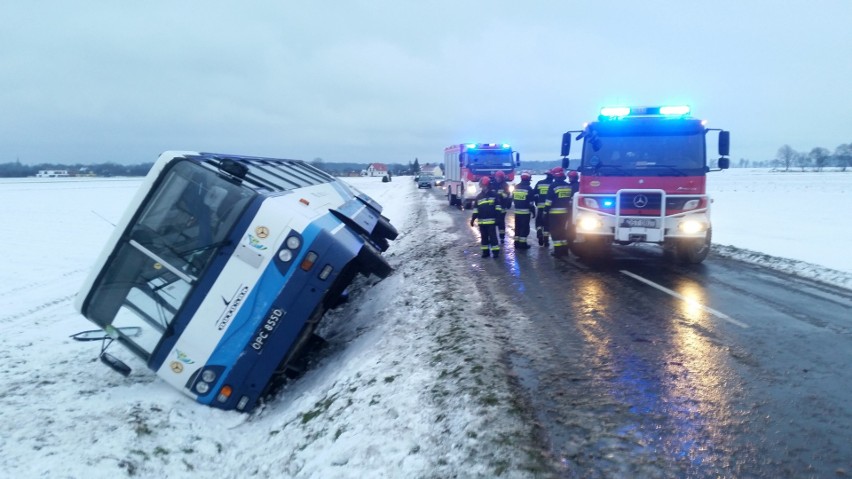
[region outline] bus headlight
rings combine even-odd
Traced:
[[[206,382],[202,381],[199,381],[195,386],[196,391],[200,394],[206,394],[210,389],[210,384]]]
[[[601,220],[598,216],[594,215],[583,215],[578,218],[577,225],[578,230],[588,232],[598,231],[602,228],[603,224]]]
[[[299,237],[295,236],[290,236],[286,241],[286,246],[291,249],[294,250],[300,247],[301,243]]]
[[[679,223],[678,228],[682,233],[687,234],[696,234],[705,231],[707,228],[706,224],[700,221],[689,219],[691,220],[685,220]]]
[[[279,259],[283,262],[288,262],[292,259],[293,255],[292,251],[288,249],[283,249],[279,251],[278,255]]]

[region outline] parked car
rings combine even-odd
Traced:
[[[424,175],[420,175],[418,181],[418,189],[423,188],[432,188],[433,184],[433,180],[432,176]]]
[[[444,186],[445,181],[445,177],[443,176],[437,176],[435,177],[434,178],[434,186]]]

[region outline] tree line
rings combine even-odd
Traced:
[[[774,159],[758,161],[743,159],[732,163],[732,167],[751,168],[761,168],[765,167],[787,171],[794,169],[821,171],[827,167],[838,167],[842,172],[852,167],[852,143],[839,145],[833,153],[822,147],[816,147],[807,152],[800,152],[787,145],[780,146]],[[31,165],[25,165],[18,161],[7,163],[0,163],[0,177],[12,178],[23,177],[33,177],[41,170],[67,170],[71,175],[108,177],[123,176],[145,176],[153,165],[153,162],[133,165],[123,165],[111,162],[89,165],[75,164],[46,163]],[[321,158],[316,158],[310,162],[314,166],[334,176],[359,176],[368,165],[363,163],[347,162],[326,162]],[[415,158],[414,162],[388,164],[388,171],[394,176],[414,175],[420,172],[419,160]],[[526,162],[521,165],[521,170],[529,170],[535,173],[542,172],[560,164],[560,160]],[[439,166],[444,169],[443,162]]]
[[[111,162],[91,165],[77,164],[46,163],[31,165],[27,165],[17,162],[5,163],[0,164],[0,177],[14,178],[23,177],[31,177],[36,176],[39,171],[46,170],[66,170],[70,175],[79,176],[96,176],[103,177],[126,176],[145,176],[153,165],[153,162],[134,165],[123,165]]]
[[[816,147],[807,152],[800,152],[785,144],[779,148],[774,159],[762,161],[753,161],[742,159],[735,165],[732,161],[732,166],[757,168],[764,167],[787,171],[798,168],[802,171],[809,169],[813,171],[821,171],[827,167],[835,167],[845,172],[848,168],[852,168],[852,143],[839,145],[833,153],[823,147]]]

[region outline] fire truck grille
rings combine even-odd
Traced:
[[[634,193],[622,193],[620,196],[620,204],[621,214],[627,214],[637,216],[657,216],[661,213],[662,199],[662,194],[658,193]]]

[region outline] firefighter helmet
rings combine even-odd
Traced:
[[[571,180],[575,180],[578,179],[578,172],[575,170],[571,170],[570,172],[569,170],[568,176]]]
[[[561,167],[555,167],[551,170],[551,173],[554,177],[559,178],[563,178],[565,177],[565,173],[563,168]]]
[[[501,170],[497,170],[494,175],[496,180],[499,181],[505,179],[505,173]]]
[[[522,172],[520,177],[522,181],[527,181],[531,179],[531,174],[529,171],[526,171]]]
[[[486,176],[483,176],[480,180],[480,185],[481,187],[485,187],[489,186],[490,182],[490,178]]]

